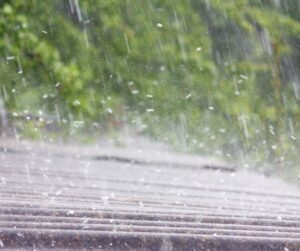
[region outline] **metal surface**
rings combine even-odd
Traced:
[[[274,178],[269,178],[242,170],[238,171],[224,163],[209,159],[156,151],[145,151],[141,149],[119,149],[113,148],[48,145],[2,141],[0,147],[0,248],[7,249],[17,248],[21,250],[70,249],[140,250],[300,250],[300,195],[297,189]]]

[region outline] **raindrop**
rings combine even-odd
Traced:
[[[85,26],[83,32],[86,45],[87,48],[89,48],[89,41],[87,32]]]
[[[250,136],[247,123],[246,118],[244,115],[241,115],[239,118],[243,128],[244,134],[247,140]]]
[[[112,114],[113,112],[113,110],[112,109],[108,107],[106,110],[106,111],[108,114]]]
[[[61,194],[63,192],[60,190],[55,193],[56,196]]]
[[[15,56],[7,56],[6,59],[8,61],[14,60],[15,58]]]
[[[185,98],[186,100],[190,98],[191,98],[192,94],[190,93],[188,95],[187,94]]]
[[[226,132],[226,129],[225,128],[221,128],[220,127],[219,132],[224,133]]]
[[[101,198],[104,204],[104,205],[108,205],[109,196],[102,196]]]
[[[280,221],[284,220],[283,219],[283,216],[281,215],[277,215],[276,219]]]
[[[272,125],[270,125],[269,128],[269,132],[273,135],[275,135],[276,134]]]
[[[75,102],[74,100],[72,104],[75,106],[80,106],[81,104],[79,100],[75,100]]]
[[[298,101],[300,98],[300,85],[298,80],[296,81],[294,81],[292,82],[295,96]]]
[[[241,73],[240,77],[245,80],[248,80],[248,77],[242,74]]]
[[[75,211],[73,210],[69,210],[67,213],[67,215],[74,215]]]
[[[54,247],[56,242],[53,240],[52,239],[51,246]]]
[[[131,93],[132,95],[136,95],[140,92],[137,90],[132,90]]]
[[[124,33],[124,37],[127,50],[128,54],[129,53],[131,52],[129,44],[128,37],[126,33]]]
[[[78,0],[69,0],[69,4],[71,11],[72,14],[76,14],[76,16],[79,22],[83,21],[82,20],[82,16]]]

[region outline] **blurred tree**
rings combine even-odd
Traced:
[[[279,161],[284,157],[297,155],[296,147],[300,143],[296,137],[300,130],[299,119],[300,75],[300,56],[299,43],[300,39],[299,4],[297,0],[280,1],[246,0],[192,0],[180,1],[140,0],[108,1],[74,0],[37,1],[6,0],[0,2],[0,73],[1,79],[0,96],[5,108],[14,119],[30,114],[39,118],[45,114],[69,132],[74,133],[76,129],[91,128],[96,125],[106,127],[118,127],[123,124],[133,124],[140,129],[173,143],[186,150],[212,154],[223,154],[235,157],[243,151],[253,159]]]

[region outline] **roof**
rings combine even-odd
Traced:
[[[79,249],[134,250],[300,250],[300,196],[297,188],[280,180],[237,168],[222,161],[197,156],[183,155],[153,149],[133,148],[126,149],[110,147],[49,144],[4,140],[0,142],[0,248],[29,248]]]

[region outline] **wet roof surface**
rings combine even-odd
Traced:
[[[223,162],[210,159],[153,150],[98,147],[53,145],[24,142],[17,144],[11,141],[0,141],[0,248],[47,249],[71,249],[141,250],[300,250],[300,197],[298,189],[275,178],[267,178],[259,174],[237,169]]]

